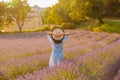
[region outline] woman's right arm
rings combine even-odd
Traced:
[[[63,33],[63,35],[69,36],[69,33]]]
[[[59,34],[54,34],[54,33],[49,31],[48,33],[47,31],[47,34],[52,35],[64,35],[69,36],[69,33],[65,33]]]
[[[48,35],[47,36],[50,42],[53,43],[52,37],[51,36],[52,32],[48,31],[50,32],[47,32]]]
[[[47,31],[47,34],[52,35],[53,33],[49,31],[48,33]]]

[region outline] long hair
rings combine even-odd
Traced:
[[[64,35],[62,39],[58,40],[54,39],[52,34],[51,36],[53,40],[56,44],[60,44],[62,41],[64,37]],[[58,27],[54,27],[51,31],[52,33],[54,30],[59,28],[60,29],[64,32],[64,30],[62,28]]]

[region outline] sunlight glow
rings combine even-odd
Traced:
[[[8,2],[13,0],[0,0],[1,3],[1,1]]]
[[[37,5],[41,7],[48,7],[53,5],[57,3],[59,1],[57,0],[28,0],[28,2],[30,5],[31,6]]]
[[[59,1],[57,0],[28,0],[28,4],[31,6],[37,5],[43,8],[46,7],[50,7],[57,3]],[[13,0],[0,0],[0,2],[3,1],[8,2]]]

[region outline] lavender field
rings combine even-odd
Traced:
[[[25,33],[5,34],[0,34],[0,80],[120,80],[120,34],[111,33],[102,33],[86,31],[72,30],[70,31],[65,31],[69,33],[70,33],[69,39],[65,42],[64,49],[64,62],[57,66],[53,68],[49,68],[48,65],[49,59],[51,52],[52,52],[50,43],[48,39],[47,40],[46,32],[37,32]]]

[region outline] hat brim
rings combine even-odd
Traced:
[[[55,28],[52,32],[57,35],[62,34],[64,33],[63,29],[59,28]],[[52,35],[52,37],[56,40],[62,40],[64,37],[64,35],[58,36]]]

